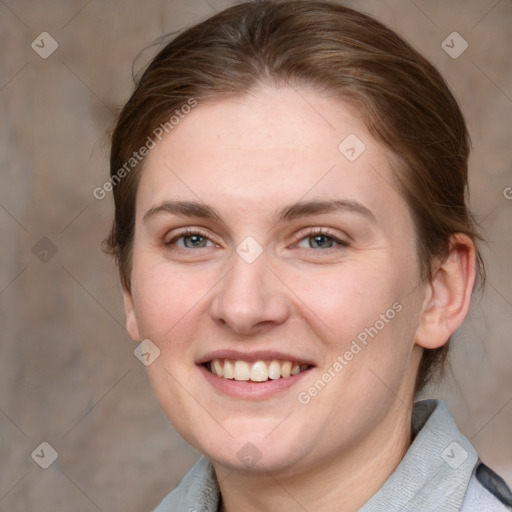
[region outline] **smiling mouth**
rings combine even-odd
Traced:
[[[260,360],[252,362],[248,362],[243,360],[221,359],[214,359],[203,364],[204,367],[214,375],[221,378],[230,380],[260,382],[265,382],[269,380],[275,380],[292,377],[313,367],[308,364],[289,361],[273,360]]]

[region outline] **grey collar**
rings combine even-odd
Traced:
[[[440,400],[424,400],[414,404],[412,419],[413,441],[405,456],[392,474],[384,484],[358,512],[407,512],[436,511],[443,512],[460,511],[473,469],[478,459],[477,453],[467,439],[460,432],[445,405]],[[179,487],[164,499],[155,512],[162,512],[194,510],[198,512],[217,512],[220,498],[220,492],[213,467],[207,459],[202,457],[185,477]]]
[[[450,413],[442,401],[436,400],[424,400],[414,404],[412,425],[414,440],[403,459],[392,474],[377,493],[361,508],[359,512],[367,512],[398,511],[402,512],[437,511],[443,512],[460,511],[473,469],[478,460],[477,453],[465,436],[459,431]]]

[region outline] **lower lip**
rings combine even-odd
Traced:
[[[222,393],[236,398],[247,399],[264,399],[276,395],[285,391],[301,380],[305,376],[314,368],[310,368],[295,375],[286,378],[282,378],[260,382],[246,381],[239,381],[232,379],[227,379],[219,377],[213,374],[202,365],[198,365],[198,367],[206,379],[214,388]]]

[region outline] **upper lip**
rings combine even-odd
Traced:
[[[310,359],[299,356],[271,350],[245,352],[237,350],[227,349],[229,350],[216,350],[208,353],[198,359],[196,364],[203,364],[216,359],[242,360],[249,362],[274,360],[287,361],[303,364],[307,364],[311,366],[315,366],[314,362]]]

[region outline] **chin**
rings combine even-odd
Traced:
[[[219,439],[203,440],[199,443],[195,443],[197,449],[207,457],[211,462],[235,471],[245,471],[253,473],[265,473],[288,472],[292,468],[297,469],[297,465],[303,461],[306,454],[304,447],[304,439],[285,430],[279,436],[276,431],[270,435],[255,435],[253,431],[247,431],[243,434],[230,436],[226,434],[221,441]],[[255,431],[268,432],[267,428]]]

